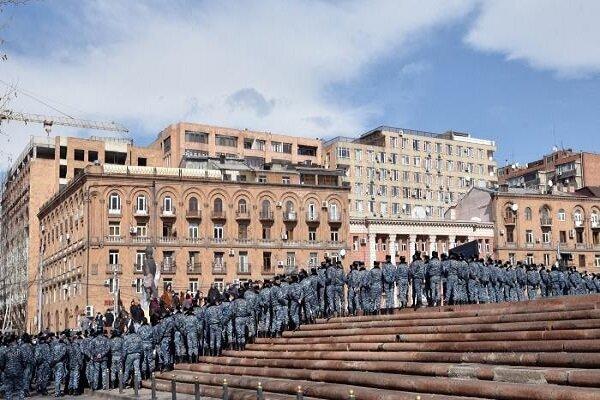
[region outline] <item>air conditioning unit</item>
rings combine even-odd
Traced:
[[[366,238],[361,238],[360,240],[360,244],[362,245],[366,245],[367,243],[367,242]]]
[[[85,313],[86,317],[94,317],[94,307],[91,305],[87,305],[85,308]]]
[[[134,288],[137,287],[137,282],[135,279],[133,281],[132,279],[131,286],[132,287]]]
[[[281,239],[283,240],[287,240],[287,238],[288,238],[286,233],[284,233],[281,235]]]
[[[235,251],[232,249],[230,249],[228,253],[230,257],[235,256]]]
[[[281,208],[282,207],[282,203],[283,202],[279,201],[276,203],[276,207]]]
[[[137,228],[135,226],[131,226],[129,230],[130,234],[135,235],[137,232]]]
[[[322,208],[327,209],[325,208],[329,208],[328,207],[327,201],[323,201],[322,204]]]
[[[284,262],[282,261],[278,261],[277,265],[279,266],[277,267],[282,267],[284,266]]]

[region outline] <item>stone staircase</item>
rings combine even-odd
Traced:
[[[304,399],[318,398],[336,400],[349,399],[353,395],[358,400],[416,400],[490,399],[523,400],[600,400],[600,295],[535,300],[526,302],[396,310],[390,315],[332,318],[288,332],[278,339],[258,339],[243,351],[225,351],[221,357],[203,357],[199,364],[179,364],[174,371],[156,375],[157,390],[171,390],[171,379],[176,381],[177,392],[193,394],[196,383],[202,397],[223,398],[223,379],[227,382],[228,399],[257,399],[257,387],[260,383],[265,399],[297,399],[299,385]]]

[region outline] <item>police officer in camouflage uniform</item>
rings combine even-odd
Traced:
[[[172,318],[173,318],[174,332],[173,339],[175,354],[175,362],[179,363],[187,359],[185,331],[185,317],[183,313],[178,309],[176,309]]]
[[[441,305],[441,294],[442,272],[442,266],[441,262],[438,257],[438,251],[433,251],[430,259],[427,265],[426,273],[429,280],[429,288],[431,304],[432,306],[436,306]]]
[[[222,310],[218,303],[212,301],[206,311],[206,323],[208,327],[209,339],[209,351],[211,356],[215,356],[219,355],[221,350],[222,326]]]
[[[110,341],[111,355],[110,380],[110,388],[119,388],[119,383],[123,383],[123,363],[124,359],[123,350],[123,339],[121,336],[119,331],[116,328],[112,333]]]
[[[401,308],[408,306],[408,294],[409,276],[409,272],[407,264],[404,256],[401,256],[398,264],[396,268],[396,272],[395,279],[397,290],[397,296],[398,306]]]
[[[525,268],[521,262],[517,262],[517,267],[516,265],[515,271],[517,283],[516,287],[517,301],[521,301],[525,300],[525,291],[527,284],[527,276]]]
[[[138,329],[138,334],[142,340],[143,354],[141,362],[141,372],[143,377],[148,378],[154,371],[154,366],[155,362],[154,357],[154,350],[155,344],[154,332],[152,328],[148,323],[147,319],[144,317],[141,325]]]
[[[26,361],[25,369],[23,373],[23,386],[24,396],[28,397],[33,373],[35,366],[34,350],[31,341],[31,337],[25,332],[21,337],[20,348]]]
[[[173,369],[174,359],[172,349],[173,332],[175,328],[173,319],[171,315],[167,315],[156,325],[157,329],[156,333],[156,342],[159,347],[159,364],[162,371],[169,371]]]
[[[470,304],[477,304],[479,296],[479,284],[478,280],[479,270],[478,265],[476,260],[472,257],[469,261],[468,266],[468,279],[467,284],[468,296],[468,300]]]
[[[66,365],[68,362],[68,347],[66,341],[66,334],[64,331],[60,336],[60,338],[54,336],[50,346],[52,361],[51,360],[54,373],[54,379],[55,397],[61,397],[63,394],[62,387],[64,386],[65,380],[67,374]]]
[[[335,265],[332,283],[333,286],[334,310],[337,316],[343,315],[345,309],[344,294],[345,277],[343,268],[341,263],[342,262],[338,260]]]
[[[190,359],[190,362],[194,363],[197,362],[198,357],[199,353],[199,336],[202,329],[201,322],[193,312],[192,310],[188,310],[185,316],[185,321],[184,326],[187,345],[187,353]]]
[[[395,295],[394,285],[396,277],[396,267],[392,261],[392,255],[386,255],[386,260],[383,264],[382,270],[383,286],[383,291],[385,294],[385,313],[391,313],[394,307]]]
[[[140,362],[143,354],[143,346],[141,337],[134,332],[133,326],[130,326],[128,334],[124,337],[122,349],[125,360],[125,368],[123,376],[123,382],[127,382],[133,369],[133,378],[132,387],[139,388],[141,380]]]
[[[350,315],[356,315],[358,310],[360,309],[360,304],[359,300],[360,294],[359,290],[360,286],[360,274],[358,270],[358,262],[354,261],[350,266],[350,270],[346,276],[347,288],[347,297],[348,311]]]
[[[313,268],[310,276],[303,270],[300,274],[300,286],[302,293],[302,308],[304,315],[304,322],[309,323],[315,323],[316,314],[318,307],[318,302],[316,290],[316,269]]]
[[[319,312],[318,317],[324,317],[325,315],[327,303],[326,302],[327,275],[327,266],[325,262],[322,262],[317,271],[319,308]]]
[[[288,292],[289,298],[289,313],[291,325],[290,328],[297,329],[300,325],[300,314],[303,297],[303,293],[302,289],[298,280],[298,276],[295,275],[290,278],[291,282]]]
[[[80,375],[84,360],[84,356],[81,349],[81,333],[78,332],[72,339],[68,347],[69,374],[68,395],[80,394]]]
[[[425,281],[426,270],[425,265],[421,259],[421,255],[418,250],[414,255],[411,263],[409,267],[409,277],[412,283],[413,293],[413,306],[416,307],[422,306],[423,288]]]
[[[478,275],[479,289],[478,300],[480,304],[490,303],[491,294],[490,273],[490,269],[485,263],[483,259],[479,259],[477,262],[478,266]]]
[[[50,361],[51,363],[50,351],[50,347],[47,341],[49,339],[44,335],[40,335],[37,343],[34,349],[34,354],[36,366],[36,380],[37,392],[42,395],[47,395],[47,389],[51,376]]]
[[[259,334],[264,337],[268,336],[270,332],[270,324],[272,319],[271,298],[271,281],[266,280],[258,294],[260,307],[261,311],[260,313]]]
[[[540,294],[542,297],[546,297],[550,296],[551,288],[551,284],[549,275],[549,271],[542,265],[541,264],[538,272],[540,276]]]
[[[238,350],[243,350],[246,343],[246,331],[250,323],[251,313],[247,300],[243,296],[243,290],[232,303],[231,311],[234,325],[235,337],[235,342],[234,347]]]
[[[6,340],[8,346],[1,355],[0,360],[0,370],[3,371],[4,388],[5,392],[4,397],[8,400],[20,400],[24,398],[23,377],[27,362],[21,348],[18,344],[16,336],[10,335]]]
[[[90,351],[93,357],[92,362],[92,380],[91,385],[93,390],[98,390],[100,386],[99,380],[101,377],[102,383],[102,387],[104,390],[108,390],[109,386],[108,359],[110,351],[110,340],[100,331],[92,340],[91,345],[91,349]]]
[[[380,312],[382,296],[383,286],[383,277],[379,262],[375,260],[373,267],[369,272],[370,278],[370,294],[371,298],[370,300],[371,312],[377,314]]]

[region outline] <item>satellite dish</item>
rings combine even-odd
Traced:
[[[512,204],[511,208],[515,213],[518,209],[518,206],[515,202],[515,204]]]

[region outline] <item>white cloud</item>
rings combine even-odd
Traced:
[[[503,53],[510,60],[524,60],[535,68],[554,71],[561,77],[577,77],[600,72],[600,25],[597,20],[600,13],[600,2],[585,0],[490,0],[482,3],[480,11],[473,25],[465,39],[467,43],[480,50]]]
[[[355,134],[365,127],[366,119],[380,111],[365,104],[352,107],[323,96],[325,88],[333,83],[351,82],[365,72],[372,61],[381,56],[402,56],[409,45],[420,35],[463,16],[473,8],[471,2],[457,1],[428,2],[391,0],[374,3],[358,0],[335,3],[327,1],[302,0],[294,2],[256,1],[193,3],[194,7],[180,3],[166,8],[163,3],[105,2],[82,2],[79,15],[71,16],[70,34],[59,36],[76,38],[77,47],[68,41],[55,43],[52,54],[29,54],[13,56],[8,63],[0,64],[0,74],[5,80],[18,81],[22,87],[77,107],[79,117],[133,121],[145,130],[141,134],[153,136],[168,123],[185,120],[320,137],[335,134]],[[36,111],[37,106],[21,97],[12,108]],[[87,41],[82,48],[82,37]]]

